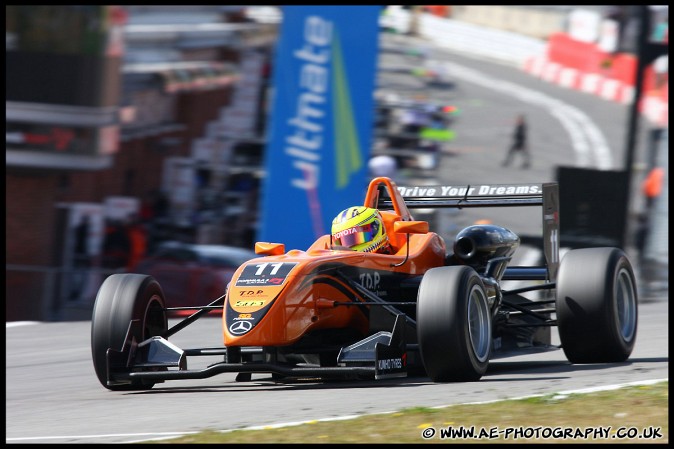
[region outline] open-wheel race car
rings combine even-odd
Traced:
[[[434,382],[477,381],[485,374],[491,358],[531,350],[560,349],[551,344],[551,326],[557,326],[563,352],[571,363],[622,362],[631,355],[637,332],[637,289],[632,266],[623,250],[610,247],[571,249],[559,260],[558,184],[554,183],[501,185],[398,187],[391,179],[382,177],[370,181],[363,206],[379,209],[392,247],[389,254],[355,251],[334,245],[332,234],[323,235],[305,250],[286,250],[282,243],[257,242],[254,249],[259,256],[238,267],[224,295],[195,310],[193,314],[169,328],[167,314],[177,308],[166,309],[161,285],[151,276],[131,273],[115,274],[105,279],[98,292],[92,316],[91,343],[94,368],[101,385],[111,390],[142,390],[168,380],[207,378],[222,373],[237,373],[237,380],[249,380],[252,373],[271,373],[272,379],[317,378],[377,379],[425,374]],[[489,224],[468,226],[457,234],[450,252],[440,234],[430,231],[428,221],[415,221],[409,209],[426,208],[507,207],[512,206],[542,206],[543,262],[539,267],[510,265],[521,238],[507,228]],[[223,346],[182,349],[168,339],[215,308],[223,309]],[[201,369],[188,369],[189,358],[215,355],[217,361]],[[518,281],[527,286],[508,290],[501,287],[504,281]],[[527,299],[527,292],[535,292],[536,299]]]

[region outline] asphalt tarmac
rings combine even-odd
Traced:
[[[409,100],[450,105],[455,109],[451,125],[455,139],[443,145],[437,167],[430,169],[401,169],[398,184],[420,185],[439,184],[464,185],[473,183],[498,184],[558,181],[560,166],[616,171],[625,170],[630,107],[543,81],[525,72],[518,63],[527,49],[533,52],[537,47],[514,36],[511,41],[512,57],[509,61],[502,42],[497,57],[488,46],[489,37],[472,42],[471,53],[467,48],[459,49],[459,43],[468,41],[459,37],[450,49],[424,38],[391,33],[382,34],[377,97],[399,102]],[[662,300],[668,297],[667,267],[660,263],[641,263],[634,242],[638,215],[645,207],[640,185],[649,155],[649,136],[657,127],[640,117],[631,171],[631,198],[627,208],[627,229],[624,248],[630,256],[637,273],[642,279],[640,289],[643,300]],[[449,245],[459,230],[482,219],[513,229],[520,235],[541,235],[541,221],[537,211],[514,208],[517,210],[487,210],[443,211],[437,216],[439,227]],[[529,127],[529,144],[532,160],[531,168],[523,169],[518,161],[505,168],[501,166],[511,141],[515,118],[519,114],[525,114]],[[667,220],[666,196],[660,203],[661,212],[656,220]],[[536,255],[520,251],[519,257],[535,261]],[[662,239],[663,225],[654,227],[661,232],[652,239]],[[588,186],[588,196],[592,195],[592,186]]]

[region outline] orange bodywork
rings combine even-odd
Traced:
[[[431,268],[443,265],[446,254],[445,242],[438,234],[428,231],[428,222],[414,221],[395,185],[389,178],[374,178],[370,184],[363,205],[377,208],[378,187],[382,185],[387,189],[394,206],[392,211],[381,211],[393,250],[392,254],[363,253],[342,249],[331,249],[331,236],[327,234],[316,240],[306,251],[292,250],[285,253],[282,244],[259,242],[256,246],[256,253],[266,256],[251,260],[237,269],[228,288],[223,311],[224,346],[283,346],[293,344],[306,334],[315,330],[347,328],[355,329],[365,337],[369,326],[367,313],[363,311],[363,306],[334,306],[335,302],[351,303],[364,301],[363,296],[353,284],[357,284],[386,301],[393,300],[386,297],[398,279],[421,275]]]

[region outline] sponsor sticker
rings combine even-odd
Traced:
[[[230,288],[228,292],[228,302],[230,307],[235,311],[241,313],[249,313],[256,312],[271,304],[276,297],[280,292],[285,282],[292,270],[297,264],[296,262],[263,262],[265,263],[250,264],[244,267],[239,277]]]
[[[492,196],[497,197],[501,196],[538,195],[542,194],[542,186],[539,184],[523,184],[521,185],[482,185],[460,186],[443,185],[433,186],[417,186],[411,187],[403,186],[399,186],[398,190],[403,197],[408,198],[440,197],[445,198],[457,198],[475,196]]]
[[[236,287],[249,287],[272,286],[278,286],[284,283],[288,275],[297,264],[292,262],[263,262],[265,263],[251,264],[245,266],[235,284]]]

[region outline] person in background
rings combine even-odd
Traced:
[[[646,244],[651,228],[651,219],[653,207],[657,198],[661,195],[665,173],[663,168],[655,166],[651,169],[643,181],[641,186],[645,201],[645,206],[644,210],[638,217],[635,233],[635,246],[638,252],[639,260],[640,264],[644,264]]]
[[[132,271],[140,259],[144,257],[147,251],[147,241],[148,239],[147,232],[143,223],[138,216],[133,216],[127,226],[127,233],[129,245],[129,251],[126,266],[127,271]]]
[[[637,222],[635,232],[634,243],[636,250],[637,248],[638,259],[640,266],[643,264],[645,257],[645,253],[646,241],[649,231],[649,216],[645,213],[640,213],[637,218]]]
[[[506,155],[506,157],[502,164],[503,167],[508,167],[517,153],[521,154],[523,158],[522,168],[529,168],[531,163],[531,157],[528,146],[527,137],[528,130],[524,114],[520,114],[517,119],[512,138],[512,143]]]
[[[103,259],[102,266],[107,269],[112,270],[117,270],[126,267],[130,248],[129,238],[124,225],[120,220],[110,219],[106,223],[103,247]]]
[[[651,38],[652,41],[657,42],[664,42],[668,43],[668,16],[663,19],[657,23],[653,28],[653,32]]]
[[[660,167],[653,167],[650,171],[642,183],[642,190],[646,200],[646,210],[649,211],[652,207],[657,197],[661,194],[664,177],[664,169]]]
[[[368,167],[371,178],[380,177],[387,177],[397,182],[398,165],[396,160],[394,157],[387,155],[378,155],[371,158],[368,162]]]
[[[74,229],[74,233],[75,241],[73,255],[73,273],[70,297],[73,299],[80,299],[85,286],[88,273],[87,272],[91,265],[90,255],[88,248],[88,242],[90,230],[90,220],[88,215],[84,215],[79,223]]]

